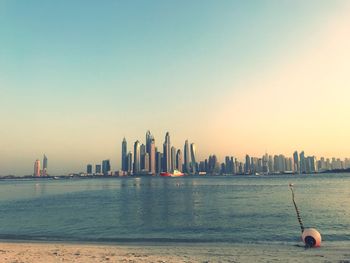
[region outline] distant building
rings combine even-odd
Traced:
[[[140,148],[140,144],[138,140],[134,143],[134,162],[133,173],[136,174],[140,172],[141,170],[141,163]]]
[[[180,171],[181,173],[183,169],[182,170],[183,162],[183,158],[181,150],[179,149],[176,154],[176,169]]]
[[[89,175],[93,173],[92,170],[92,166],[93,165],[89,164],[87,166],[86,172],[87,170],[87,174],[89,174]]]
[[[129,152],[127,156],[127,163],[126,170],[129,174],[132,173],[133,169],[132,153],[133,152]]]
[[[41,175],[40,166],[40,160],[37,159],[34,164],[34,176],[40,177],[39,176]]]
[[[43,163],[42,176],[47,176],[48,161],[48,160],[45,154],[44,153],[43,159]]]
[[[293,154],[294,170],[295,173],[300,173],[300,166],[298,153],[296,150]]]
[[[150,173],[154,175],[156,172],[156,158],[155,141],[152,137],[149,143],[149,169]]]
[[[103,160],[102,163],[102,172],[104,176],[109,175],[110,171],[111,171],[110,160]]]
[[[163,145],[163,149],[164,167],[164,171],[167,172],[172,172],[171,169],[171,145],[169,132],[167,132],[165,137],[165,141]]]
[[[184,167],[183,171],[186,173],[190,173],[190,160],[189,147],[188,140],[185,141],[184,150]]]
[[[192,174],[196,174],[197,173],[197,169],[196,154],[196,148],[194,143],[193,142],[190,146],[191,150],[191,168],[192,168],[191,170]]]
[[[121,165],[122,171],[127,171],[127,163],[128,165],[127,160],[127,142],[124,136],[122,143],[122,150],[121,161]]]
[[[95,167],[95,174],[101,174],[102,168],[101,170],[101,165],[100,164],[96,164]]]

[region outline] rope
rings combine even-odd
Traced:
[[[300,214],[300,213],[297,206],[294,198],[295,198],[293,187],[293,184],[289,184],[290,190],[291,188],[292,195],[292,199],[296,212],[298,221],[300,225],[301,230],[302,234],[304,232],[304,228]]]

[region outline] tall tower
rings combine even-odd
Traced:
[[[293,158],[294,164],[293,171],[294,169],[295,173],[300,173],[300,169],[299,158],[298,153],[296,150],[293,154]]]
[[[37,159],[34,164],[34,176],[35,176],[39,177],[40,175],[40,160]]]
[[[303,150],[300,154],[300,173],[306,173],[306,165],[305,154]]]
[[[128,162],[127,157],[127,142],[124,136],[122,143],[122,148],[121,163],[121,167],[122,171],[127,171],[127,160]]]
[[[189,173],[190,172],[189,163],[190,162],[189,159],[190,159],[189,156],[189,149],[188,140],[185,141],[184,150],[184,171],[185,173]]]
[[[141,171],[140,154],[140,142],[137,140],[134,144],[134,167],[133,171],[135,175],[136,174],[140,172]]]
[[[182,153],[180,149],[179,149],[176,154],[176,169],[180,171],[181,172],[182,172],[183,160]]]
[[[154,175],[156,172],[156,157],[155,142],[154,138],[152,138],[150,144],[149,161],[149,169],[150,173]]]
[[[191,146],[191,159],[192,173],[195,174],[196,172],[196,165],[197,167],[196,158],[196,148],[194,143],[193,143],[189,146]]]
[[[171,148],[171,171],[174,171],[172,170],[176,169],[176,149],[173,145]]]
[[[165,141],[163,145],[164,155],[164,171],[167,172],[171,172],[171,150],[170,137],[169,132],[167,132],[165,137]]]
[[[43,163],[42,176],[47,176],[47,172],[48,160],[45,154],[44,153],[43,159]]]

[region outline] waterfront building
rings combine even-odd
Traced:
[[[93,165],[89,164],[88,163],[86,171],[88,175],[89,173],[89,175],[92,174],[92,166]]]
[[[191,151],[191,165],[192,169],[191,170],[192,174],[196,174],[197,173],[196,169],[197,171],[196,154],[196,148],[194,143],[191,143],[190,147]]]
[[[176,169],[176,149],[173,145],[171,148],[171,171],[174,171],[172,170]]]
[[[141,162],[140,158],[141,160],[140,151],[140,142],[137,140],[134,144],[134,162],[133,173],[136,174],[140,172],[141,170]]]
[[[122,143],[122,148],[121,163],[122,171],[127,171],[127,163],[128,165],[127,160],[127,142],[124,136]]]
[[[146,152],[146,146],[143,144],[141,144],[140,147],[140,169],[143,170],[145,169],[144,156]]]
[[[102,163],[102,173],[104,176],[109,175],[110,171],[111,171],[110,160],[103,160]]]
[[[156,173],[161,173],[163,170],[162,163],[163,165],[163,155],[162,153],[157,151],[156,154]]]
[[[34,176],[40,177],[39,176],[41,175],[40,166],[40,161],[41,160],[37,159],[34,164]]]
[[[245,174],[251,174],[251,168],[250,157],[251,156],[247,155],[245,157]]]
[[[273,173],[275,172],[274,169],[274,164],[272,155],[269,155],[268,162],[269,173]]]
[[[300,156],[300,173],[306,173],[306,164],[305,155],[304,151],[302,151],[299,156]]]
[[[156,152],[155,141],[153,137],[150,141],[149,152],[149,169],[150,173],[154,175],[156,172]]]
[[[293,154],[294,168],[295,173],[300,173],[300,169],[299,156],[297,151],[296,150]]]
[[[190,162],[189,149],[188,140],[185,141],[184,150],[184,169],[183,169],[185,173],[190,173]]]
[[[131,174],[133,170],[132,152],[129,152],[127,156],[127,162],[126,171],[129,173],[127,174]]]
[[[146,152],[143,156],[143,162],[144,164],[143,171],[148,172],[149,172],[149,154]]]
[[[181,150],[179,149],[176,154],[176,169],[180,171],[181,173],[183,169],[183,167],[182,169],[183,165],[183,158]]]
[[[96,164],[95,167],[95,174],[101,174],[101,165],[100,164]]]
[[[42,176],[47,176],[47,172],[48,162],[47,156],[44,154],[43,159],[43,164],[42,173],[41,171]]]
[[[164,171],[167,172],[172,172],[171,169],[171,148],[170,137],[169,132],[167,132],[165,137],[165,141],[163,145],[163,151],[164,167]]]

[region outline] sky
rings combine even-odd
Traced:
[[[183,1],[117,1],[63,0],[59,1],[35,0],[0,0],[0,175],[14,174],[19,175],[32,174],[34,161],[45,153],[49,160],[49,173],[54,175],[84,171],[87,163],[99,163],[104,159],[110,159],[113,169],[120,169],[121,141],[125,135],[130,150],[135,139],[144,142],[146,130],[150,130],[155,136],[157,146],[161,148],[166,131],[170,133],[172,145],[181,149],[186,139],[196,144],[199,160],[215,153],[221,159],[230,154],[241,160],[246,153],[259,157],[266,152],[271,154],[280,153],[291,156],[294,150],[304,150],[309,155],[346,158],[350,156],[350,105],[348,101],[350,97],[350,2],[345,0],[273,1],[207,1],[203,0]]]

